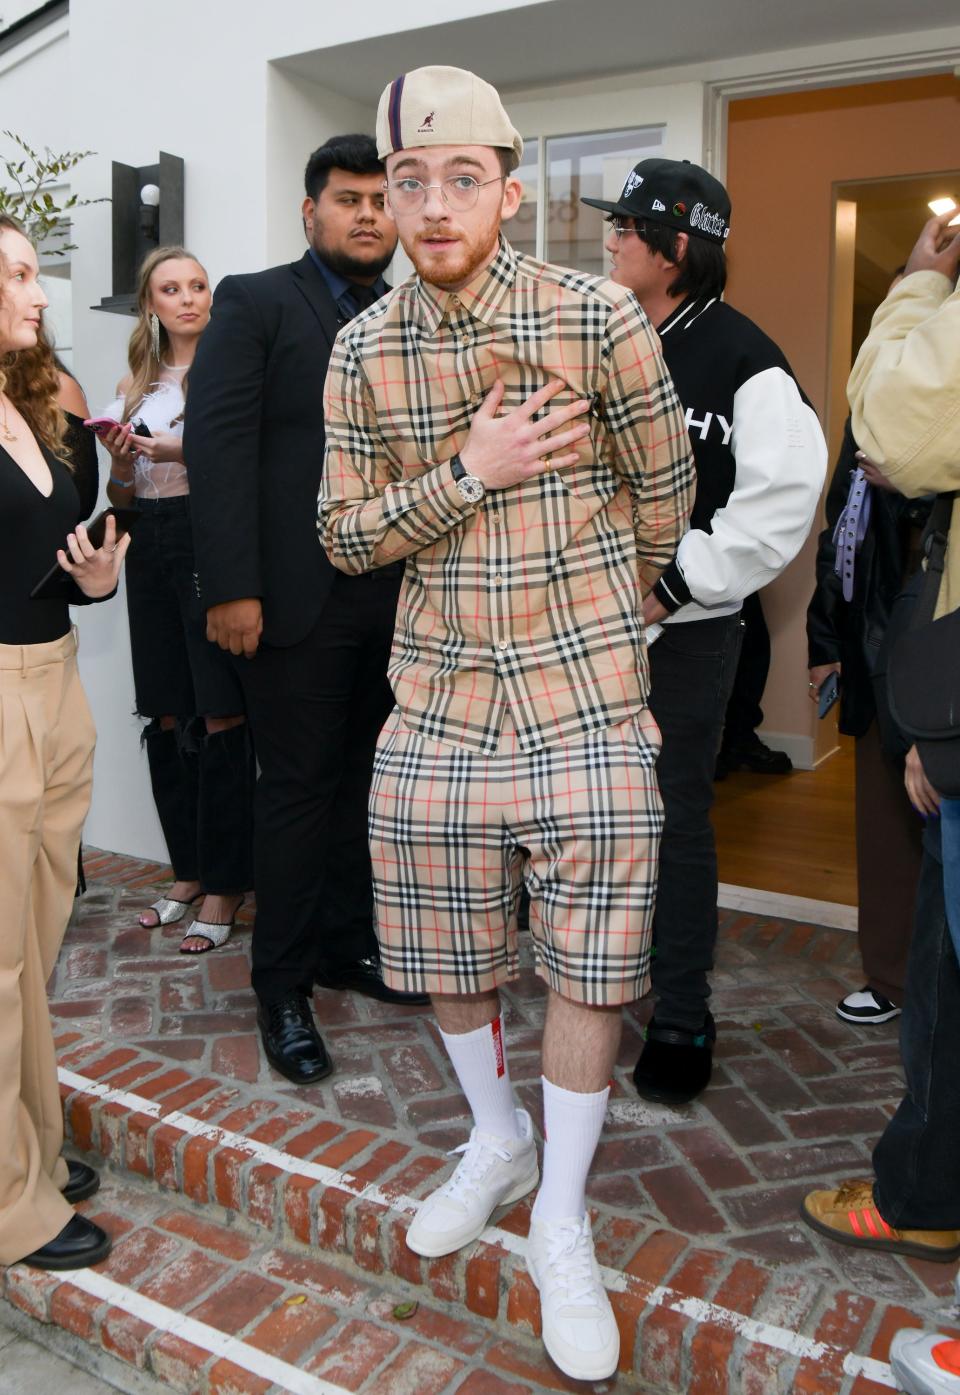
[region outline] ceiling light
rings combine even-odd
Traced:
[[[939,217],[957,207],[957,200],[951,197],[941,197],[929,201],[928,206],[934,215]]]

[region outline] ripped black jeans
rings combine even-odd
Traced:
[[[138,714],[151,719],[144,733],[154,799],[176,879],[200,882],[204,891],[214,894],[250,889],[253,880],[252,857],[253,796],[256,768],[248,723],[208,734],[203,718],[240,716],[246,711],[242,691],[229,657],[206,639],[205,620],[197,592],[188,495],[171,498],[136,501],[141,515],[126,562],[127,602]],[[174,728],[161,729],[161,717],[176,718]]]

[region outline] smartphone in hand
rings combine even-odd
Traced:
[[[83,425],[88,429],[92,431],[98,436],[103,436],[110,430],[119,428],[121,423],[110,417],[104,416],[84,420]]]
[[[113,515],[115,519],[116,537],[118,541],[126,532],[131,532],[142,515],[137,509],[128,509],[112,507],[104,510],[86,526],[89,541],[95,549],[103,546],[108,516]],[[59,562],[55,560],[48,572],[40,579],[30,592],[30,599],[55,599],[63,595],[65,589],[69,588],[71,581],[70,575],[62,569]]]
[[[838,672],[831,672],[818,689],[818,717],[822,720],[836,703],[840,693],[840,684]]]

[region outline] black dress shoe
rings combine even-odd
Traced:
[[[370,956],[350,963],[329,967],[316,975],[316,982],[320,987],[340,991],[352,991],[384,1003],[409,1006],[426,1006],[431,1002],[427,993],[407,992],[388,987],[383,978],[381,962],[377,956]]]
[[[107,1234],[97,1225],[80,1215],[75,1215],[55,1238],[39,1249],[24,1257],[20,1262],[35,1268],[58,1271],[85,1267],[99,1263],[108,1257],[113,1244]]]
[[[753,773],[775,775],[783,775],[793,771],[792,761],[786,752],[772,749],[755,736],[753,740],[740,745],[723,746],[717,758],[717,770],[723,773],[715,774],[715,778],[724,778],[727,772],[743,768]]]
[[[697,1097],[708,1085],[712,1074],[712,1054],[716,1036],[714,1020],[708,1011],[704,1026],[699,1033],[677,1028],[651,1020],[645,1032],[645,1045],[634,1071],[633,1079],[639,1095],[653,1102],[677,1105],[688,1103]]]
[[[91,1167],[79,1161],[68,1159],[69,1179],[61,1194],[72,1204],[85,1199],[96,1193],[100,1186],[100,1178],[98,1173]]]
[[[269,1062],[277,1071],[295,1084],[311,1084],[329,1075],[334,1067],[317,1028],[306,996],[295,994],[277,1002],[259,1006],[257,1018],[265,1053]]]

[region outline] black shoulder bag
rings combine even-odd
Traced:
[[[942,581],[954,494],[940,494],[931,513],[925,540],[927,567],[909,628],[897,638],[890,656],[887,678],[889,706],[893,717],[905,736],[916,745],[928,780],[941,795],[960,797],[960,609],[933,620]]]

